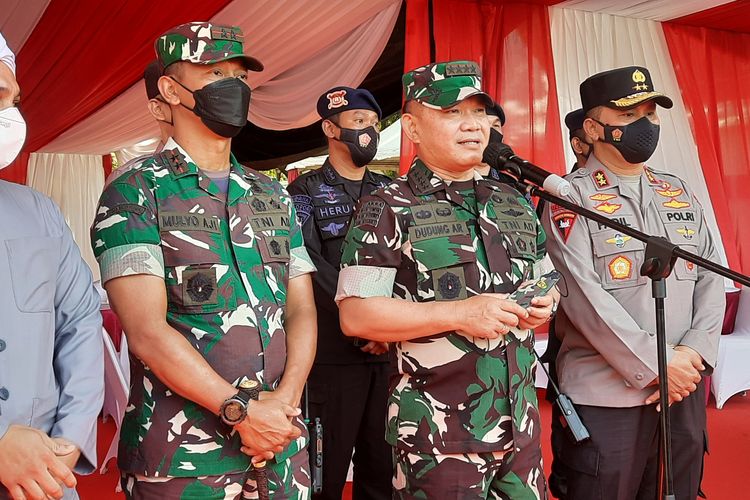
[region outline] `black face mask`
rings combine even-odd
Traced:
[[[353,163],[360,168],[363,167],[372,161],[377,152],[379,141],[379,133],[374,126],[370,126],[363,129],[352,129],[339,127],[340,131],[340,135],[339,140],[346,145],[349,150]]]
[[[504,139],[504,135],[500,132],[494,128],[490,127],[489,139],[489,143],[492,144],[502,144]]]
[[[184,86],[181,82],[174,80],[182,87],[193,94],[195,101],[194,108],[188,108],[181,103],[186,109],[191,109],[211,131],[222,137],[229,138],[235,137],[246,124],[250,101],[251,91],[247,85],[237,78],[227,78],[208,84],[199,90],[193,91]]]
[[[658,143],[660,129],[659,125],[654,124],[645,116],[640,119],[627,125],[621,126],[614,126],[606,125],[596,120],[595,121],[604,127],[604,139],[599,139],[603,142],[613,145],[621,154],[627,163],[636,164],[645,162],[653,155]]]

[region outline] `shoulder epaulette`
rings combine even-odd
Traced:
[[[178,175],[186,173],[188,170],[187,162],[184,154],[175,148],[171,150],[164,150],[154,155],[154,165],[169,169],[173,174]]]

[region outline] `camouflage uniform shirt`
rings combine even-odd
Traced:
[[[389,296],[417,302],[456,300],[487,292],[511,292],[524,280],[532,277],[535,263],[544,256],[545,234],[532,209],[520,193],[507,185],[484,179],[476,172],[473,181],[446,183],[428,169],[418,158],[408,173],[370,196],[363,197],[344,243],[337,300],[352,296],[360,297]],[[533,375],[534,361],[532,332],[515,329],[505,339],[487,340],[447,332],[395,344],[398,375],[391,387],[388,415],[387,440],[393,446],[412,451],[436,454],[501,451],[538,442],[540,429]]]
[[[277,182],[242,166],[232,157],[226,204],[220,196],[219,189],[171,138],[162,152],[146,160],[143,165],[116,179],[102,194],[92,230],[92,244],[101,268],[103,282],[119,277],[144,273],[164,278],[168,300],[167,320],[207,361],[222,378],[235,384],[245,377],[260,381],[267,388],[273,388],[282,377],[286,361],[285,308],[288,279],[315,270],[305,249],[291,198]],[[133,358],[131,392],[121,431],[118,466],[124,472],[157,477],[193,477],[242,472],[248,465],[248,458],[240,452],[240,437],[208,410],[171,392],[141,361]],[[277,460],[290,456],[306,443],[304,436],[288,448]]]

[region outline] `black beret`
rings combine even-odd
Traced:
[[[583,109],[577,109],[567,114],[565,118],[565,123],[568,129],[571,134],[577,130],[582,129],[585,116]]]
[[[326,119],[343,111],[359,109],[371,110],[377,113],[379,119],[382,119],[382,112],[380,107],[372,94],[367,89],[356,89],[344,86],[337,86],[322,94],[319,98],[317,104],[317,111],[321,118]]]
[[[486,107],[486,114],[489,115],[496,116],[500,119],[501,125],[505,125],[506,117],[504,111],[500,104],[494,101],[493,101],[492,105]]]
[[[615,109],[627,110],[649,100],[653,100],[664,108],[671,108],[673,104],[670,98],[659,92],[655,92],[649,71],[645,67],[629,66],[599,73],[587,78],[580,86],[580,91],[582,106],[584,113],[598,106],[604,106]]]
[[[146,95],[149,100],[157,98],[160,94],[158,86],[158,80],[163,74],[161,66],[158,60],[154,60],[148,64],[144,72],[144,79],[146,90]]]

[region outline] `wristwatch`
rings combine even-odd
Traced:
[[[238,386],[238,393],[224,401],[220,408],[219,416],[224,423],[230,426],[236,425],[243,421],[247,414],[248,405],[250,400],[258,400],[261,386],[257,381],[245,379]]]

